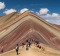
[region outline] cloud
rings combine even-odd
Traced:
[[[48,18],[46,21],[49,22]]]
[[[51,14],[45,14],[47,15],[43,15],[46,17],[51,17]]]
[[[59,26],[60,22],[60,15],[55,13],[51,13],[53,14],[48,14],[40,16],[43,17],[45,19],[47,19],[45,20],[51,22],[49,23],[58,24]]]
[[[36,12],[37,15],[48,18],[55,18],[59,19],[60,18],[60,14],[56,13],[52,13],[50,14],[47,12],[51,11],[47,8],[42,8],[38,11],[40,12]]]
[[[59,19],[60,18],[60,14],[54,13],[50,14],[43,15],[45,16],[43,17],[47,17]]]
[[[60,15],[56,13],[52,13],[52,17],[60,17]]]
[[[48,8],[41,8],[39,12],[42,16],[42,14],[46,14],[50,11],[49,10]]]
[[[30,9],[24,8],[20,10],[20,13],[22,13]]]
[[[35,13],[38,15],[40,15],[40,13],[38,12]]]
[[[0,10],[5,8],[5,6],[4,2],[0,2]]]
[[[54,13],[54,12],[50,14],[49,11],[51,11],[47,8],[43,8],[42,10],[42,8],[37,12],[36,13],[36,14],[43,18],[47,21],[54,24],[58,24],[59,26],[60,22],[60,14],[56,13]]]
[[[7,15],[8,14],[13,13],[11,12],[16,12],[16,10],[14,9],[8,9],[3,12],[3,13]]]
[[[54,13],[50,14],[42,15],[40,16],[48,20],[50,23],[57,24],[59,25],[60,23],[60,14]]]

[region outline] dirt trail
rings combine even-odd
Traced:
[[[40,49],[38,48],[34,45],[32,45],[30,49],[29,47],[29,50],[26,51],[25,47],[22,48],[21,46],[19,50],[19,55],[16,55],[15,49],[11,51],[5,52],[7,53],[0,54],[0,56],[60,56],[60,52],[58,52],[58,51],[48,47],[44,46],[45,50],[43,52],[43,49]]]

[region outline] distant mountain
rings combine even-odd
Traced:
[[[21,14],[17,12],[12,13],[8,15],[0,17],[0,54],[1,52],[2,48],[4,52],[10,50],[14,49],[17,43],[20,45],[24,42],[29,39],[33,39],[39,41],[41,43],[43,43],[51,47],[56,49],[60,49],[60,26],[55,25],[48,22],[34,13],[28,10],[28,11],[25,12]]]

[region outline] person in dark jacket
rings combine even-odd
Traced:
[[[1,53],[3,53],[3,49],[2,48]]]
[[[16,52],[18,56],[18,53],[19,47],[17,43],[16,48]]]
[[[26,42],[26,50],[30,49],[28,48],[29,46],[28,40]]]

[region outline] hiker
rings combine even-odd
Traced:
[[[1,48],[1,53],[3,53],[3,45]]]
[[[29,46],[30,48],[31,44],[29,41]]]
[[[3,49],[2,48],[1,53],[3,53]]]
[[[29,48],[31,45],[31,40],[29,38],[28,42],[29,44]]]
[[[28,39],[26,42],[26,50],[28,50],[28,45],[29,47]]]
[[[37,46],[40,50],[42,48],[41,45],[38,44]]]
[[[36,46],[40,43],[37,41],[35,41]]]
[[[18,56],[18,53],[19,47],[17,43],[16,48],[16,52]]]

